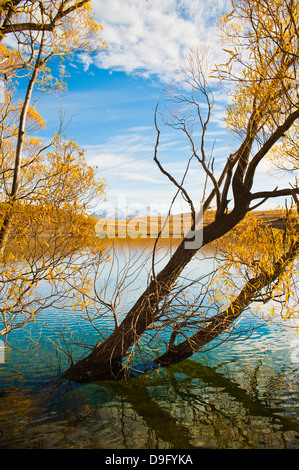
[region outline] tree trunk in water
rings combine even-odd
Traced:
[[[128,350],[155,320],[158,305],[169,293],[176,279],[198,250],[186,250],[183,241],[160,274],[151,283],[127,315],[120,326],[102,343],[96,345],[90,355],[70,367],[61,377],[78,382],[88,382],[100,380],[122,379],[129,376],[130,372],[123,367],[122,359]],[[264,288],[268,287],[280,277],[287,267],[299,255],[299,240],[289,246],[289,251],[285,253],[267,270],[263,270],[244,285],[239,294],[227,309],[213,317],[209,323],[184,341],[176,345],[171,345],[167,351],[159,357],[153,360],[152,365],[165,367],[179,362],[191,356],[220,335],[227,331],[246,308],[251,304]],[[219,227],[219,222],[215,221],[204,229],[203,245],[223,235],[234,226],[243,218],[241,213],[235,214],[233,212],[224,218]]]
[[[261,271],[258,275],[247,282],[237,297],[231,304],[229,308],[212,318],[210,323],[206,326],[199,330],[192,336],[176,346],[173,346],[161,356],[154,360],[156,364],[165,367],[169,365],[174,364],[188,358],[204,346],[229,329],[233,323],[252,302],[261,291],[264,288],[269,286],[278,279],[285,270],[288,264],[292,263],[299,253],[299,240],[290,247],[288,252],[281,256],[279,260],[274,263],[267,271]]]
[[[110,379],[121,379],[125,373],[122,363],[122,359],[128,350],[155,320],[157,315],[157,309],[160,303],[171,291],[172,287],[184,268],[198,251],[198,248],[190,249],[185,248],[185,240],[183,240],[167,264],[157,276],[156,278],[152,280],[147,288],[128,313],[123,321],[105,341],[96,345],[92,352],[85,358],[77,362],[62,374],[63,378],[79,382],[86,382]],[[247,211],[247,206],[244,204],[241,211],[234,210],[229,214],[215,221],[203,229],[203,240],[202,247],[214,240],[219,238],[229,231],[243,219]]]

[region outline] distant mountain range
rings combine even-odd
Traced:
[[[165,214],[161,214],[156,210],[152,210],[149,206],[143,209],[133,209],[129,207],[119,208],[114,208],[110,207],[97,210],[92,214],[95,218],[112,219],[117,219],[124,220],[139,217],[158,215],[167,215]]]

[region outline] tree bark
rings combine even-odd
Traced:
[[[157,316],[157,309],[160,303],[170,292],[175,282],[183,270],[197,252],[198,248],[190,249],[185,248],[185,243],[186,239],[184,239],[179,246],[167,264],[157,276],[149,285],[126,316],[123,321],[105,341],[97,344],[89,355],[85,358],[77,362],[62,374],[62,378],[79,382],[86,382],[109,379],[118,379],[123,377],[125,373],[122,363],[122,359],[129,349],[155,320]],[[246,214],[248,209],[248,206],[245,201],[239,205],[239,210],[235,209],[229,214],[217,219],[203,229],[203,247],[212,241],[219,238],[228,232],[240,222]]]
[[[43,46],[43,37],[42,39],[37,58],[31,78],[30,78],[21,112],[19,122],[15,158],[13,178],[11,190],[9,195],[8,208],[0,230],[0,258],[2,258],[10,231],[12,217],[14,212],[13,207],[17,199],[19,189],[20,181],[22,157],[23,149],[24,145],[25,131],[28,112],[34,86],[37,78],[40,65]]]
[[[100,380],[122,379],[130,376],[130,372],[122,367],[122,358],[127,350],[155,319],[154,310],[160,300],[166,295],[166,283],[158,294],[151,296],[154,292],[152,282],[149,287],[139,299],[120,326],[105,342],[96,346],[90,355],[69,368],[61,377],[78,382],[88,382]],[[290,248],[268,271],[262,271],[255,277],[249,280],[242,289],[237,297],[225,311],[211,318],[211,322],[199,330],[189,338],[177,345],[173,345],[163,354],[154,360],[152,365],[166,367],[186,359],[229,329],[235,321],[251,303],[261,291],[279,278],[286,268],[299,254],[299,242],[297,241]],[[180,269],[187,264],[186,258],[182,259],[180,252],[182,244],[177,250],[178,254],[172,257],[166,268],[169,272],[180,255],[181,260]],[[160,274],[166,282],[166,271],[162,270]],[[189,257],[194,255],[188,253]]]

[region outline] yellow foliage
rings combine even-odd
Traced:
[[[40,139],[29,134],[34,131],[46,128],[46,123],[36,108],[30,104],[32,85],[45,92],[60,92],[65,89],[63,64],[59,63],[59,74],[55,77],[55,71],[49,67],[49,59],[57,56],[61,61],[75,52],[91,53],[106,45],[100,36],[103,27],[94,21],[89,3],[73,1],[38,2],[21,0],[12,18],[14,22],[14,34],[18,40],[18,50],[0,43],[0,71],[6,79],[3,98],[0,104],[0,164],[1,180],[0,203],[0,247],[1,251],[0,278],[0,319],[1,323],[0,334],[8,334],[11,330],[36,319],[40,311],[57,300],[61,303],[68,303],[74,291],[80,293],[80,304],[83,309],[92,306],[91,283],[89,272],[92,263],[100,263],[103,258],[103,251],[100,241],[95,232],[95,220],[87,214],[88,205],[96,199],[104,197],[105,181],[97,176],[97,169],[87,164],[84,152],[74,141],[57,134],[48,145]],[[13,99],[19,70],[21,76],[28,75],[29,85],[24,100],[14,103]],[[12,3],[0,3],[1,25]],[[39,288],[40,281],[46,281],[50,289],[49,295]],[[46,32],[41,32],[44,26],[51,26]],[[12,188],[17,180],[17,184],[12,198]],[[9,30],[2,29],[2,34],[10,34]],[[43,23],[38,22],[43,16]]]
[[[271,224],[250,214],[228,235],[221,240],[219,248],[219,270],[215,280],[218,291],[214,300],[220,304],[224,301],[229,304],[234,301],[240,290],[249,280],[258,279],[262,276],[271,276],[274,272],[275,267],[289,249],[299,242],[299,234],[298,230],[299,218],[297,211],[290,211],[284,221],[281,218],[282,228],[273,228]],[[283,311],[282,318],[286,320],[294,316],[296,303],[294,274],[296,277],[296,261],[288,262],[281,270],[275,281],[262,290],[257,291],[256,301],[267,302],[276,297],[280,299],[277,307],[277,311]],[[276,310],[272,306],[268,311],[268,317],[274,316]],[[256,314],[261,313],[259,308],[256,304],[255,309]]]
[[[61,61],[78,52],[89,54],[107,46],[101,35],[103,30],[102,25],[94,21],[93,12],[89,0],[67,0],[43,1],[38,2],[31,0],[20,0],[16,9],[8,2],[3,2],[0,6],[0,19],[2,26],[0,33],[0,74],[15,74],[20,70],[30,75],[33,56],[32,51],[42,46],[42,52],[40,74],[38,81],[40,88],[44,91],[54,91],[59,92],[64,91],[65,87],[64,79],[65,71],[63,67],[59,67],[59,76],[55,78],[50,68],[45,65],[48,60],[54,56],[60,57]],[[16,38],[18,45],[16,49],[1,44],[1,40],[12,32]],[[5,19],[12,7],[14,14],[10,16],[10,20],[5,24]]]
[[[263,0],[239,0],[234,3],[234,10],[220,20],[219,27],[224,45],[224,50],[228,55],[228,62],[217,67],[218,77],[224,81],[228,80],[233,82],[235,86],[232,95],[232,103],[228,108],[227,125],[236,134],[255,131],[261,133],[261,138],[282,122],[285,116],[298,103],[298,73],[296,64],[299,48],[299,38],[297,26],[299,22],[298,2],[289,3],[282,0],[277,0],[270,2]]]

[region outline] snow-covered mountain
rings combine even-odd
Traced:
[[[159,210],[151,210],[151,207],[137,208],[132,207],[114,208],[110,206],[104,206],[100,209],[94,212],[93,216],[97,218],[111,219],[129,219],[137,217],[149,216],[158,215],[165,215],[167,214],[162,214],[157,211]]]

